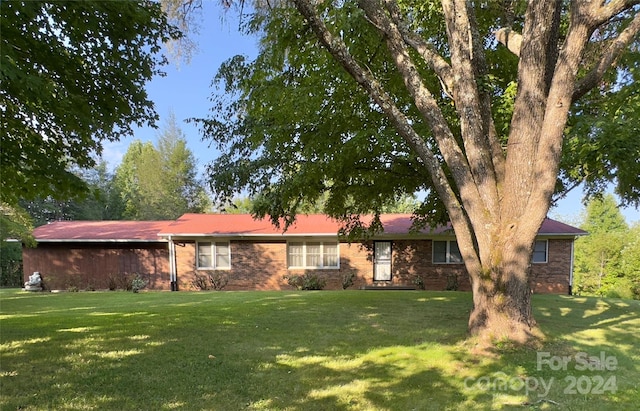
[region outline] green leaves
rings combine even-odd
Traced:
[[[594,198],[587,205],[585,220],[581,227],[590,233],[575,242],[575,289],[578,293],[623,298],[640,298],[640,262],[635,252],[640,244],[640,226],[636,225],[633,229],[629,230],[624,218],[618,209],[613,195],[608,194],[600,198]]]
[[[137,139],[131,144],[116,172],[114,183],[124,207],[123,217],[136,220],[151,220],[174,219],[187,212],[206,212],[210,207],[210,202],[204,189],[196,174],[196,162],[191,151],[187,147],[184,135],[177,125],[172,113],[159,135],[157,148],[150,142],[143,143]]]
[[[70,166],[93,167],[95,156],[101,154],[103,140],[114,140],[132,133],[132,125],[153,124],[157,117],[144,89],[144,83],[159,73],[165,59],[157,54],[163,42],[181,35],[168,24],[157,3],[146,1],[132,2],[10,1],[0,3],[0,18],[2,25],[0,72],[0,105],[2,112],[2,150],[0,157],[3,177],[2,200],[15,205],[19,198],[30,199],[51,195],[57,198],[66,198],[86,188],[85,184],[68,170]]]
[[[335,216],[343,216],[346,208],[353,213],[368,213],[393,203],[405,193],[413,193],[428,186],[428,181],[419,162],[381,112],[326,51],[318,46],[314,36],[297,12],[286,8],[277,8],[261,19],[264,31],[261,53],[253,63],[240,56],[234,57],[221,66],[216,77],[218,89],[212,96],[213,103],[210,118],[197,120],[205,136],[213,141],[222,154],[208,169],[212,184],[221,200],[229,199],[242,190],[261,198],[253,204],[258,215],[269,214],[273,217],[291,215],[322,198],[327,212]],[[398,76],[388,69],[389,63],[380,37],[365,21],[361,11],[351,3],[347,3],[332,12],[331,24],[352,38],[352,51],[373,68],[387,72],[389,76],[385,81],[410,108],[410,101]],[[416,127],[425,129],[417,118]]]

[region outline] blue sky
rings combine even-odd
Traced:
[[[199,34],[193,37],[199,47],[194,53],[189,63],[172,63],[164,68],[167,76],[154,78],[146,87],[151,99],[155,104],[156,110],[160,117],[160,127],[169,114],[173,112],[186,137],[189,147],[194,154],[202,172],[205,165],[216,157],[216,151],[208,146],[208,142],[203,142],[196,127],[182,121],[191,117],[205,117],[211,105],[208,99],[212,91],[211,82],[220,65],[229,58],[241,54],[253,57],[257,52],[257,39],[242,35],[238,31],[238,20],[237,13],[232,11],[222,16],[218,3],[204,1],[204,15]],[[149,127],[136,129],[134,136],[117,142],[105,144],[103,157],[112,169],[119,164],[130,143],[136,139],[155,142],[159,131]],[[548,215],[570,222],[577,222],[583,209],[581,201],[582,192],[576,191],[571,193],[557,205]],[[622,211],[628,222],[640,221],[640,210],[627,208]]]

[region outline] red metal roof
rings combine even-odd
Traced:
[[[272,225],[269,219],[254,220],[251,215],[245,214],[232,215],[226,214],[185,214],[177,220],[167,225],[159,235],[166,236],[170,235],[177,236],[260,236],[285,235],[336,235],[342,226],[342,223],[320,214],[304,215],[298,215],[294,224],[289,227],[285,233],[282,227],[277,228]],[[384,214],[380,216],[384,229],[384,235],[408,235],[412,224],[411,214]],[[540,234],[551,235],[583,235],[587,233],[582,230],[551,219],[545,219],[539,231]],[[420,232],[424,234],[440,234],[451,229],[451,225],[431,229],[427,228]],[[362,216],[361,221],[367,223],[371,222],[371,217]]]
[[[335,236],[343,224],[324,215],[298,215],[295,223],[284,232],[282,225],[279,229],[272,225],[269,219],[255,220],[249,214],[186,214],[174,221],[59,221],[36,228],[33,234],[37,241],[62,241],[77,242],[84,241],[107,242],[164,241],[167,236],[184,237],[224,236],[232,237],[241,236],[278,236],[282,235],[295,236]],[[384,228],[383,236],[402,236],[408,234],[412,223],[411,214],[383,214],[380,218]],[[585,231],[551,219],[545,219],[539,232],[540,235],[585,235]],[[436,228],[421,230],[422,234],[440,234],[451,229],[449,225]],[[370,222],[372,217],[361,217],[364,223]]]
[[[541,227],[538,232],[539,235],[576,235],[576,236],[589,234],[585,231],[580,229],[558,221],[546,218],[543,222]]]
[[[57,221],[36,228],[33,233],[36,240],[40,242],[47,241],[68,241],[72,242],[89,241],[111,241],[115,242],[140,241],[144,242],[153,241],[166,241],[158,237],[158,233],[164,229],[162,228],[173,221]]]

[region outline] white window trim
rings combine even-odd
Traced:
[[[340,241],[334,241],[308,240],[296,241],[292,240],[287,242],[286,256],[287,260],[287,269],[321,269],[319,270],[340,269]],[[320,243],[320,266],[309,266],[306,261],[307,257],[307,250],[306,252],[307,243]],[[290,265],[290,243],[298,244],[302,244],[302,252],[303,266],[294,266]],[[325,244],[330,245],[335,245],[337,252],[337,266],[324,266],[324,248]]]
[[[461,256],[461,261],[451,261],[451,256],[450,247],[452,242],[457,242],[457,239],[450,239],[446,240],[440,239],[433,239],[432,242],[432,258],[431,262],[435,265],[446,264],[455,264],[453,265],[465,264]],[[435,242],[445,242],[446,244],[446,258],[445,256],[446,261],[442,262],[435,262]]]
[[[197,270],[231,270],[231,246],[230,241],[225,240],[221,241],[217,241],[212,239],[207,241],[196,241],[196,250],[195,261]],[[225,267],[218,267],[216,263],[217,262],[216,255],[216,243],[226,243],[228,251],[228,255],[229,265]],[[209,267],[201,267],[199,264],[199,259],[201,243],[210,243],[209,247],[211,248],[211,260],[213,266]]]
[[[534,243],[534,249],[532,253],[532,264],[544,264],[548,263],[549,257],[549,243],[548,239],[536,239]],[[533,256],[534,258],[535,250],[535,244],[539,242],[544,242],[545,244],[545,257],[544,261],[534,261]]]

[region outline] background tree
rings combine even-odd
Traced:
[[[180,39],[182,33],[169,24],[158,3],[150,1],[118,2],[36,1],[0,1],[0,113],[1,144],[0,157],[0,198],[2,237],[10,236],[29,242],[32,223],[18,205],[19,201],[67,201],[72,197],[88,191],[87,183],[72,170],[93,168],[102,150],[103,140],[113,141],[131,133],[132,125],[153,124],[158,119],[144,86],[154,75],[164,75],[160,69],[167,60],[159,53],[163,42]]]
[[[187,148],[186,137],[177,124],[175,116],[171,111],[158,138],[158,150],[162,167],[163,190],[165,194],[174,194],[163,196],[164,208],[178,211],[183,210],[178,216],[186,212],[207,212],[212,205],[204,187],[204,183],[197,177],[197,165],[193,153]]]
[[[640,300],[640,221],[634,224],[629,231],[624,247],[621,252],[621,257],[620,272],[624,278],[621,289],[624,290],[629,290],[632,298]],[[624,292],[617,292],[622,297],[626,296]]]
[[[122,218],[124,208],[113,182],[113,175],[109,172],[105,161],[100,161],[96,166],[90,169],[72,171],[86,186],[88,191],[76,194],[66,199],[58,199],[52,196],[30,200],[23,200],[19,201],[20,206],[29,213],[35,227],[54,221],[69,220],[117,220]]]
[[[131,134],[133,125],[154,124],[157,117],[143,85],[154,76],[163,74],[159,69],[166,61],[159,53],[163,42],[181,37],[179,32],[169,24],[158,3],[150,1],[124,2],[30,1],[2,1],[0,5],[1,38],[0,77],[0,105],[2,112],[2,150],[0,154],[3,181],[0,200],[10,205],[16,205],[19,199],[31,200],[37,197],[63,199],[87,188],[82,180],[70,170],[75,167],[90,168],[96,164],[93,156],[101,154],[103,140],[116,140],[122,136]]]
[[[140,220],[154,220],[161,219],[165,212],[161,206],[161,197],[163,193],[161,186],[161,166],[159,154],[151,142],[142,143],[139,139],[131,143],[124,156],[120,165],[116,168],[114,181],[124,206],[123,218],[127,219]]]
[[[615,198],[610,194],[594,199],[587,204],[585,220],[581,227],[590,234],[578,239],[575,244],[575,291],[580,294],[603,295],[610,294],[605,290],[612,290],[617,288],[616,284],[623,275],[621,264],[621,252],[625,245],[625,241],[628,235],[628,227],[622,215],[618,209]],[[627,298],[631,295],[629,291]]]
[[[608,167],[601,157],[588,155],[589,142],[607,139],[609,130],[582,116],[592,101],[599,101],[598,108],[612,108],[617,95],[637,93],[638,33],[640,22],[637,1],[586,2],[553,0],[492,2],[371,0],[328,2],[295,0],[276,4],[256,2],[256,12],[245,27],[261,36],[261,51],[254,62],[237,56],[222,66],[216,77],[222,92],[213,96],[212,117],[201,121],[203,133],[217,142],[223,155],[210,168],[212,183],[222,197],[231,197],[241,189],[262,198],[255,215],[292,222],[300,204],[329,193],[324,210],[350,227],[358,226],[358,214],[380,211],[386,200],[400,193],[428,193],[417,215],[420,222],[450,219],[474,290],[468,330],[486,340],[503,338],[524,343],[539,333],[531,311],[529,279],[533,243],[556,189],[589,175],[588,169]],[[585,118],[587,135],[572,152],[576,154],[558,178],[567,123],[575,126],[579,118]],[[620,194],[633,203],[638,203],[638,181],[617,170],[619,180],[630,184]],[[615,119],[623,126],[637,121],[638,109],[631,108]],[[586,168],[584,173],[570,173],[576,162]]]
[[[182,132],[176,125],[174,116],[170,116],[166,125],[158,136],[158,149],[150,142],[143,143],[137,139],[130,145],[115,173],[115,188],[120,195],[124,208],[123,217],[127,219],[142,220],[151,220],[174,219],[187,212],[204,212],[210,210],[210,202],[202,182],[197,179],[196,170],[196,163],[192,153],[186,146],[186,141]]]
[[[22,253],[22,243],[15,241],[3,241],[0,242],[0,287],[19,287],[23,286]]]

